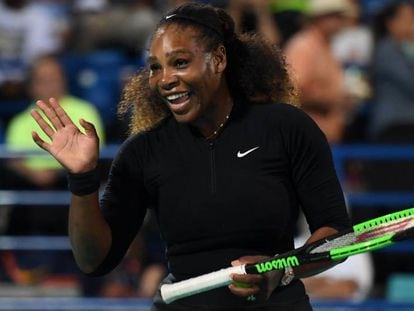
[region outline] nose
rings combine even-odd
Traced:
[[[171,70],[165,69],[164,68],[162,77],[160,81],[160,87],[166,90],[170,90],[177,86],[179,82],[177,77]]]

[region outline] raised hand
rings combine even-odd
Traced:
[[[81,126],[85,129],[85,134],[81,132],[77,126],[73,122],[64,110],[58,103],[56,99],[52,98],[48,102],[40,101],[36,102],[37,107],[44,113],[45,118],[35,109],[31,110],[31,115],[36,121],[44,133],[50,138],[51,142],[48,143],[41,139],[37,132],[32,131],[32,138],[38,146],[48,152],[65,168],[73,173],[81,173],[89,171],[95,168],[97,164],[99,156],[99,140],[94,125],[82,119],[80,121]]]

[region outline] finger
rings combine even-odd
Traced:
[[[231,277],[234,281],[247,284],[259,284],[264,282],[265,278],[263,275],[252,274],[232,274]]]
[[[71,125],[75,124],[74,123],[71,118],[70,118],[66,112],[59,104],[56,98],[50,98],[49,102],[51,107],[54,109],[58,117],[64,126]]]
[[[252,286],[247,288],[239,287],[234,284],[230,284],[228,287],[231,292],[236,295],[242,297],[249,297],[247,296],[258,294],[260,290],[259,286],[255,285]]]
[[[50,145],[48,144],[40,138],[37,132],[33,131],[32,134],[32,138],[37,145],[44,150],[49,151],[49,149]]]
[[[62,122],[56,112],[54,108],[48,104],[43,101],[40,100],[36,102],[36,104],[43,112],[56,130],[63,128],[64,126]]]
[[[268,256],[256,255],[254,256],[244,256],[232,261],[231,264],[234,266],[245,264],[257,263],[259,261],[269,258]]]
[[[85,132],[88,137],[98,137],[95,127],[92,123],[88,122],[83,119],[80,119],[79,122],[81,126],[85,129]]]
[[[50,127],[50,126],[43,118],[39,113],[37,110],[33,109],[31,112],[31,115],[34,119],[45,134],[46,134],[51,140],[55,132],[55,130]]]

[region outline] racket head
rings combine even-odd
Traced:
[[[347,232],[343,232],[327,238],[324,243],[317,245],[312,245],[309,251],[312,254],[324,252],[329,252],[332,260],[339,260],[357,254],[375,250],[381,248],[394,244],[397,240],[405,239],[413,236],[414,230],[414,207],[408,209],[396,212],[369,220],[353,226],[353,228]]]

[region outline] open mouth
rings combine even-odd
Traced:
[[[182,93],[178,93],[170,95],[169,95],[165,97],[169,103],[173,105],[180,104],[185,102],[189,99],[190,95],[190,93],[188,92],[184,92]]]

